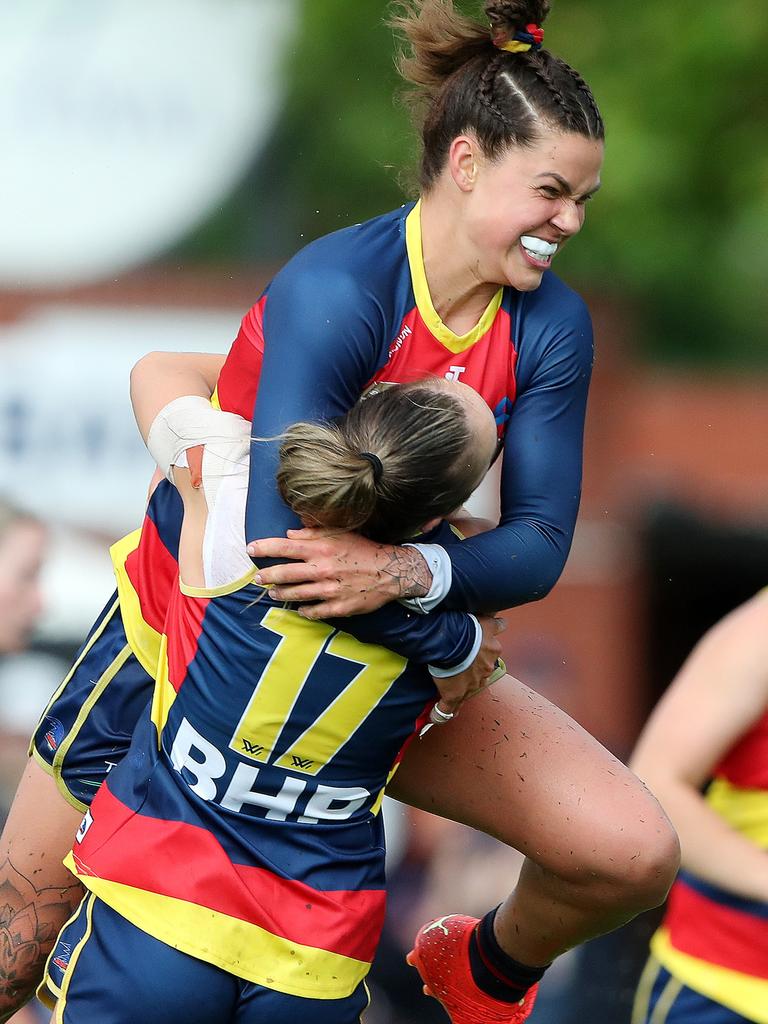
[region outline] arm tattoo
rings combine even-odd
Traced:
[[[432,584],[432,577],[426,562],[418,550],[410,547],[386,546],[383,552],[386,558],[386,562],[382,567],[381,572],[394,580],[397,587],[396,599],[424,597],[428,592]]]
[[[19,872],[7,858],[0,866],[0,1021],[4,1021],[30,997],[41,978],[45,962],[59,931],[82,897],[82,886],[73,880],[72,885],[38,889],[32,880]]]

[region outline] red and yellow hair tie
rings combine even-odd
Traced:
[[[506,38],[502,33],[497,33],[493,38],[494,45],[505,52],[514,53],[526,52],[532,49],[537,50],[541,49],[544,37],[544,29],[540,26],[532,23],[525,26],[525,31],[518,31],[511,40]]]

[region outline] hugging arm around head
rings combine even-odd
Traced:
[[[580,300],[553,279],[541,279],[554,251],[581,227],[585,202],[597,187],[604,126],[592,94],[578,73],[547,51],[523,44],[516,53],[508,51],[528,22],[544,19],[547,3],[500,2],[484,5],[494,29],[460,16],[442,0],[416,0],[405,4],[395,26],[406,36],[411,50],[401,63],[402,72],[417,88],[422,116],[422,227],[425,269],[434,309],[452,316],[482,309],[500,284],[517,288],[513,341],[520,345],[517,399],[508,431],[500,529],[446,557],[450,608],[481,610],[501,609],[543,597],[559,577],[570,545],[579,497],[584,410],[592,358],[590,321]],[[401,324],[385,324],[378,296],[367,295],[357,310],[351,303],[319,296],[317,325],[295,315],[307,307],[303,299],[292,305],[284,284],[294,269],[290,266],[267,300],[264,374],[284,391],[292,386],[267,367],[270,333],[293,341],[307,381],[320,381],[312,397],[329,404],[319,416],[336,415],[329,397],[321,392],[327,369],[317,360],[344,362],[342,337],[328,338],[328,325],[339,324],[357,349],[349,360],[345,383],[360,369],[361,341],[373,341],[384,326],[394,338]],[[286,599],[327,599],[315,610],[318,615],[359,612],[363,606],[331,599],[334,571],[322,575],[309,565],[301,592],[292,588]],[[248,539],[281,538],[289,524],[268,496],[260,493],[249,502]],[[542,163],[513,182],[514,206],[501,217],[498,206],[511,189],[495,172],[519,173],[514,158],[538,146]],[[563,139],[584,141],[576,178],[564,179],[556,150]],[[260,564],[269,565],[265,557],[311,557],[311,548],[282,544],[256,544]],[[452,145],[458,135],[468,140],[479,161],[466,167],[454,160]],[[358,547],[354,559],[376,571],[373,549]],[[448,223],[454,244],[440,245],[436,222]],[[294,572],[283,579],[268,569],[269,582],[300,582]],[[309,336],[319,328],[331,347],[313,343]],[[349,591],[364,591],[371,583],[350,579]],[[262,422],[257,433],[268,436],[278,424]],[[401,598],[393,586],[381,599]],[[445,289],[459,294],[458,301],[444,299]],[[521,240],[540,253],[533,260]],[[441,219],[428,215],[433,206],[441,210]],[[373,374],[375,361],[357,379]],[[517,226],[511,235],[507,219]]]
[[[579,75],[545,50],[513,53],[501,48],[532,20],[546,13],[546,4],[500,3],[486,5],[495,33],[454,17],[450,4],[428,0],[406,5],[407,17],[400,25],[412,43],[413,59],[405,73],[421,86],[428,110],[424,126],[425,205],[442,190],[450,191],[462,212],[454,215],[462,245],[444,252],[437,270],[425,267],[430,287],[442,275],[465,283],[474,279],[467,266],[480,251],[485,291],[513,282],[523,290],[516,301],[516,338],[521,366],[532,357],[523,350],[534,348],[540,365],[521,376],[510,430],[518,466],[510,464],[509,446],[505,457],[502,527],[461,550],[449,596],[456,608],[498,609],[543,596],[559,575],[570,543],[579,489],[584,399],[588,370],[568,380],[559,376],[570,355],[560,347],[570,337],[579,348],[585,333],[582,310],[563,328],[560,321],[571,312],[570,300],[555,295],[540,319],[554,323],[554,334],[543,327],[530,345],[524,321],[527,308],[535,308],[545,258],[532,262],[524,253],[519,238],[503,240],[510,259],[499,257],[500,240],[491,233],[478,198],[484,170],[470,189],[443,172],[455,127],[442,117],[447,92],[462,82],[462,102],[468,102],[467,122],[492,167],[504,162],[508,153],[526,152],[533,139],[558,134],[600,142],[603,126],[591,95]],[[332,418],[350,409],[387,357],[387,349],[402,327],[402,312],[393,303],[393,280],[378,272],[383,257],[395,267],[391,254],[375,253],[375,265],[361,267],[359,240],[366,232],[351,229],[307,247],[276,276],[264,299],[263,362],[252,424],[255,437],[275,437],[293,421]],[[248,541],[284,537],[287,529],[299,526],[271,484],[277,468],[277,444],[253,447],[246,526]],[[555,180],[536,185],[534,220],[519,227],[553,236],[568,234],[558,218],[581,199]],[[368,547],[364,559],[372,576],[389,582],[380,600],[401,598],[398,579],[381,570],[381,552]],[[421,644],[408,642],[414,628],[405,612],[399,637],[384,633],[379,639],[407,656],[418,657]],[[273,572],[262,546],[255,558],[268,575]],[[425,565],[411,548],[399,557]],[[550,387],[558,392],[554,403],[549,401]],[[277,556],[289,553],[283,540]],[[478,76],[482,89],[470,87]]]

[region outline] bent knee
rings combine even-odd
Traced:
[[[595,855],[585,867],[582,878],[586,875],[591,879],[591,886],[602,891],[607,902],[628,912],[640,913],[658,906],[665,900],[680,867],[680,846],[677,834],[668,818],[660,811],[650,819],[631,828],[620,827],[595,848]]]
[[[680,844],[676,831],[665,815],[656,823],[654,828],[633,838],[635,850],[625,863],[625,868],[616,881],[617,894],[626,908],[640,912],[655,908],[664,902],[679,870],[680,864]]]

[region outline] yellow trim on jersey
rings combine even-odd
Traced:
[[[258,571],[258,567],[254,566],[251,570],[237,580],[230,583],[211,588],[197,587],[185,584],[180,578],[179,583],[180,591],[187,596],[198,598],[212,598],[229,595],[243,588],[251,583]],[[263,591],[268,588],[258,588]],[[260,595],[254,599],[259,600]]]
[[[218,394],[218,385],[216,385],[213,392],[211,396],[210,402],[213,408],[221,411],[220,400]]]
[[[56,1004],[51,1024],[63,1024],[63,1018],[67,994],[77,961],[84,947],[92,932],[92,917],[95,898],[92,894],[87,894],[84,898],[86,902],[86,929],[82,937],[73,949]]]
[[[503,287],[494,296],[474,328],[464,335],[458,336],[444,324],[434,307],[428,284],[424,267],[421,225],[421,202],[418,201],[406,220],[406,246],[414,294],[418,309],[426,325],[435,338],[450,351],[456,354],[462,353],[478,341],[491,327],[501,305],[503,297]]]
[[[393,765],[393,766],[389,772],[384,786],[379,793],[371,808],[371,812],[373,816],[377,816],[380,811],[387,787],[396,773],[400,765],[399,761]]]
[[[259,926],[183,900],[138,889],[109,880],[78,874],[71,852],[65,859],[66,866],[100,899],[135,926],[170,946],[256,984],[291,995],[321,999],[340,999],[351,995],[369,971],[369,963],[322,949],[300,944],[272,934]]]
[[[760,1024],[768,1024],[768,980],[748,975],[698,959],[682,952],[672,946],[667,929],[661,927],[652,937],[650,946],[652,954],[678,981],[714,1001]]]
[[[53,1010],[57,999],[61,994],[61,989],[53,980],[49,972],[49,965],[59,943],[56,942],[47,957],[42,980],[38,986],[35,995],[48,1009]],[[59,931],[62,931],[69,926],[82,911],[84,901],[93,897],[87,892]]]
[[[359,1020],[359,1024],[363,1024],[363,1018],[365,1015],[371,1004],[371,994],[367,984],[364,980],[363,983],[367,998],[367,1002],[361,1013]]]
[[[646,1024],[652,992],[662,966],[651,955],[646,963],[637,986],[632,1009],[631,1024]]]
[[[763,848],[768,848],[768,791],[762,789],[738,787],[724,779],[715,779],[708,788],[706,798],[708,805],[730,826],[755,844]]]
[[[88,807],[72,795],[67,789],[62,777],[63,764],[69,750],[87,719],[90,713],[108,685],[121,669],[132,654],[130,645],[126,644],[94,684],[88,696],[82,705],[72,727],[65,738],[56,751],[52,764],[53,774],[57,787],[68,802],[77,809],[85,813]]]
[[[169,669],[167,651],[167,636],[163,635],[161,639],[160,654],[158,660],[150,714],[150,718],[155,726],[157,736],[158,750],[161,746],[161,734],[166,724],[170,709],[177,696],[177,692],[169,680]]]
[[[43,721],[68,684],[75,672],[107,627],[119,607],[119,597],[104,615],[104,619],[85,645],[61,683],[55,691],[39,719],[29,746],[28,755],[35,756],[36,752],[34,744],[34,738]],[[38,755],[36,758],[49,774],[53,774],[52,767]]]
[[[110,553],[115,573],[123,623],[127,639],[134,654],[148,675],[154,678],[159,656],[161,634],[148,624],[142,614],[138,595],[131,582],[125,567],[126,558],[138,547],[142,529],[137,529],[112,545]]]

